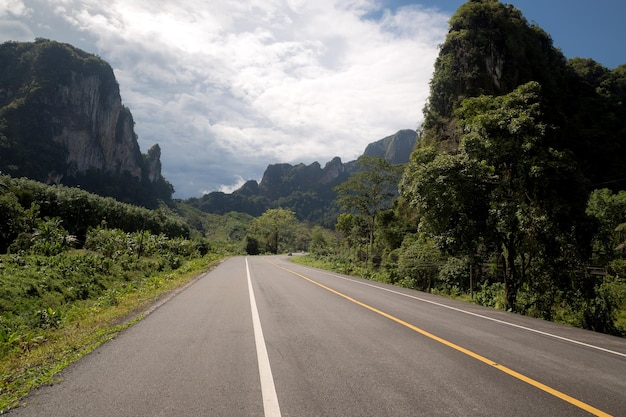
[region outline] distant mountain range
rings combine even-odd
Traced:
[[[268,166],[260,183],[254,180],[248,181],[239,189],[230,194],[219,192],[212,192],[201,197],[185,200],[185,202],[205,212],[223,214],[233,211],[247,213],[257,217],[270,208],[283,208],[292,210],[300,220],[333,228],[339,211],[334,202],[336,195],[332,188],[343,182],[356,171],[356,160],[344,163],[336,156],[323,167],[317,162],[308,165],[274,164]],[[417,135],[415,130],[401,130],[396,133],[368,145],[364,151],[363,156],[382,157],[392,164],[404,164],[408,162],[411,152],[416,145]]]

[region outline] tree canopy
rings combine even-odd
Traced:
[[[574,221],[581,217],[571,205],[570,192],[576,177],[569,154],[549,146],[546,135],[547,125],[543,122],[541,89],[538,83],[530,82],[503,96],[481,96],[464,100],[456,111],[462,138],[458,151],[452,154],[435,152],[426,148],[415,153],[409,168],[405,172],[402,188],[402,193],[419,212],[422,230],[434,237],[441,247],[453,255],[468,256],[482,251],[487,254],[494,252],[503,260],[503,274],[508,308],[515,309],[517,289],[526,279],[529,266],[540,259],[547,260],[546,254],[553,252],[553,246],[559,238],[563,242],[576,242],[576,236],[573,232]]]
[[[391,206],[392,199],[397,193],[397,188],[400,172],[400,168],[389,163],[383,158],[362,156],[357,162],[360,170],[343,183],[333,188],[337,193],[337,204],[347,212],[361,217],[366,225],[368,238],[368,255],[373,244],[376,227],[376,219],[381,211]],[[370,257],[366,254],[366,260]]]
[[[280,208],[278,209],[269,209],[259,217],[253,220],[248,231],[248,244],[250,244],[250,239],[261,241],[265,244],[266,251],[275,254],[279,253],[279,251],[290,251],[294,250],[295,244],[294,235],[298,222],[293,211]],[[250,245],[247,250],[250,252]]]

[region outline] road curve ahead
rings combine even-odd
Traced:
[[[427,294],[330,273],[289,263],[286,257],[232,257],[125,332],[62,372],[60,383],[34,391],[9,416],[87,417],[92,416],[316,416],[626,416],[626,340],[458,302]]]

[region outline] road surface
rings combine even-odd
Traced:
[[[459,302],[423,293],[298,266],[278,257],[232,257],[120,335],[61,372],[62,382],[36,390],[17,408],[8,412],[10,416],[84,417],[95,416],[377,416],[553,416],[626,415],[626,340]]]

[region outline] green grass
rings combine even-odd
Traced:
[[[356,265],[355,263],[326,257],[317,258],[312,255],[306,255],[302,256],[296,256],[289,259],[293,262],[304,265],[339,273],[362,278],[378,282],[388,283],[392,283],[388,275],[385,271],[373,271],[369,270],[363,266]]]
[[[7,277],[16,272],[4,256],[0,265],[0,289],[5,297],[0,297],[4,302],[0,324],[2,324],[0,366],[0,414],[15,406],[29,391],[41,385],[55,382],[54,376],[65,367],[114,337],[121,331],[142,318],[147,308],[161,296],[190,282],[220,259],[222,255],[210,254],[202,258],[183,261],[178,269],[148,272],[147,263],[159,268],[158,258],[134,263],[139,269],[123,271],[106,283],[98,283],[97,288],[105,286],[100,292],[94,290],[93,296],[82,299],[71,299],[67,287],[62,287],[59,282],[63,274],[58,275],[41,259],[23,259],[25,269],[36,269],[33,265],[43,264],[45,272],[38,268],[35,273],[41,283],[48,273],[47,287],[55,290],[44,292],[41,284],[37,287],[38,295],[33,297],[35,291],[26,276],[18,274],[18,279],[11,281]],[[25,296],[21,298],[16,295],[26,287]],[[6,295],[13,295],[15,302],[7,301]],[[75,280],[80,281],[77,275],[65,274]],[[26,282],[25,286],[19,287],[19,279]],[[41,309],[47,302],[54,306]],[[63,297],[70,298],[70,302],[63,303]],[[13,311],[7,312],[6,307],[12,307]],[[95,282],[90,277],[85,282]],[[81,255],[71,258],[76,261]]]
[[[372,272],[340,258],[324,257],[317,258],[311,255],[289,258],[292,262],[335,272],[387,283],[393,283],[385,272]],[[460,301],[478,304],[496,309],[503,310],[505,304],[503,284],[499,283],[485,284],[475,287],[473,299],[468,293],[460,291],[453,291],[437,288],[432,289],[432,293]],[[626,282],[623,278],[615,277],[607,277],[601,287],[601,291],[607,299],[613,300],[614,310],[613,330],[606,332],[617,336],[626,337]],[[555,305],[552,321],[566,325],[584,328],[582,320],[582,311],[576,310],[569,305]],[[402,286],[402,280],[394,284]]]

